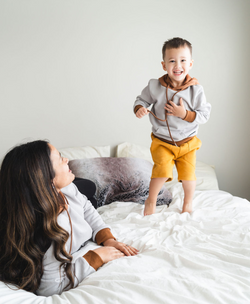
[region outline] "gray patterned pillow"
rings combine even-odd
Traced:
[[[134,158],[100,157],[102,158],[79,159],[70,161],[69,166],[75,176],[91,180],[96,184],[97,190],[95,196],[98,207],[108,204],[115,201],[130,202],[135,202],[143,204],[148,196],[150,179],[151,180],[152,164],[146,160]],[[169,205],[172,200],[172,194],[163,186],[158,196],[157,205]]]

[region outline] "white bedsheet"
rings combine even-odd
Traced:
[[[141,250],[137,257],[125,257],[108,263],[83,281],[76,289],[65,292],[60,296],[45,297],[38,297],[22,290],[18,291],[12,291],[0,282],[0,303],[15,303],[34,304],[65,303],[96,304],[100,303],[143,304],[152,303],[161,304],[195,304],[211,303],[238,304],[250,303],[250,229],[249,225],[250,213],[250,202],[219,190],[203,191],[195,191],[194,210],[191,215],[187,214],[180,214],[182,203],[181,183],[171,188],[174,199],[169,208],[162,206],[157,207],[155,215],[142,217],[143,206],[138,204],[117,202],[101,207],[99,211],[105,222],[111,226],[113,234],[121,241],[131,245]]]

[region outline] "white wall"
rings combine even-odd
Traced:
[[[1,113],[0,128],[1,135],[0,158],[11,146],[29,139],[47,139],[58,148],[85,145],[111,145],[113,149],[118,144],[126,141],[150,146],[150,124],[147,118],[138,121],[133,114],[132,107],[135,98],[146,85],[150,78],[158,78],[164,74],[161,65],[161,48],[164,41],[175,36],[186,38],[193,44],[193,52],[194,66],[190,74],[198,79],[204,87],[208,101],[213,105],[210,121],[200,127],[199,136],[204,143],[197,155],[199,160],[215,165],[221,189],[228,191],[235,195],[250,199],[250,175],[248,155],[249,148],[250,110],[248,88],[250,33],[249,11],[250,0],[175,0],[34,0],[0,0],[0,109]]]

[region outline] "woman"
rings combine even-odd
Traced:
[[[84,278],[95,271],[103,264],[126,255],[135,255],[139,252],[134,248],[123,243],[116,241],[109,228],[102,220],[98,213],[84,195],[80,193],[72,182],[75,177],[68,166],[68,159],[62,157],[55,147],[45,141],[34,141],[14,148],[6,155],[2,163],[0,174],[0,243],[5,245],[0,247],[0,280],[6,283],[13,284],[22,289],[46,296],[54,294],[60,294],[65,290],[76,287]],[[79,256],[80,249],[90,240],[95,241],[101,247],[86,252],[83,256]]]

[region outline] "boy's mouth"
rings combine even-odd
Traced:
[[[174,75],[179,76],[184,72],[182,71],[174,71],[174,73],[173,71]]]

